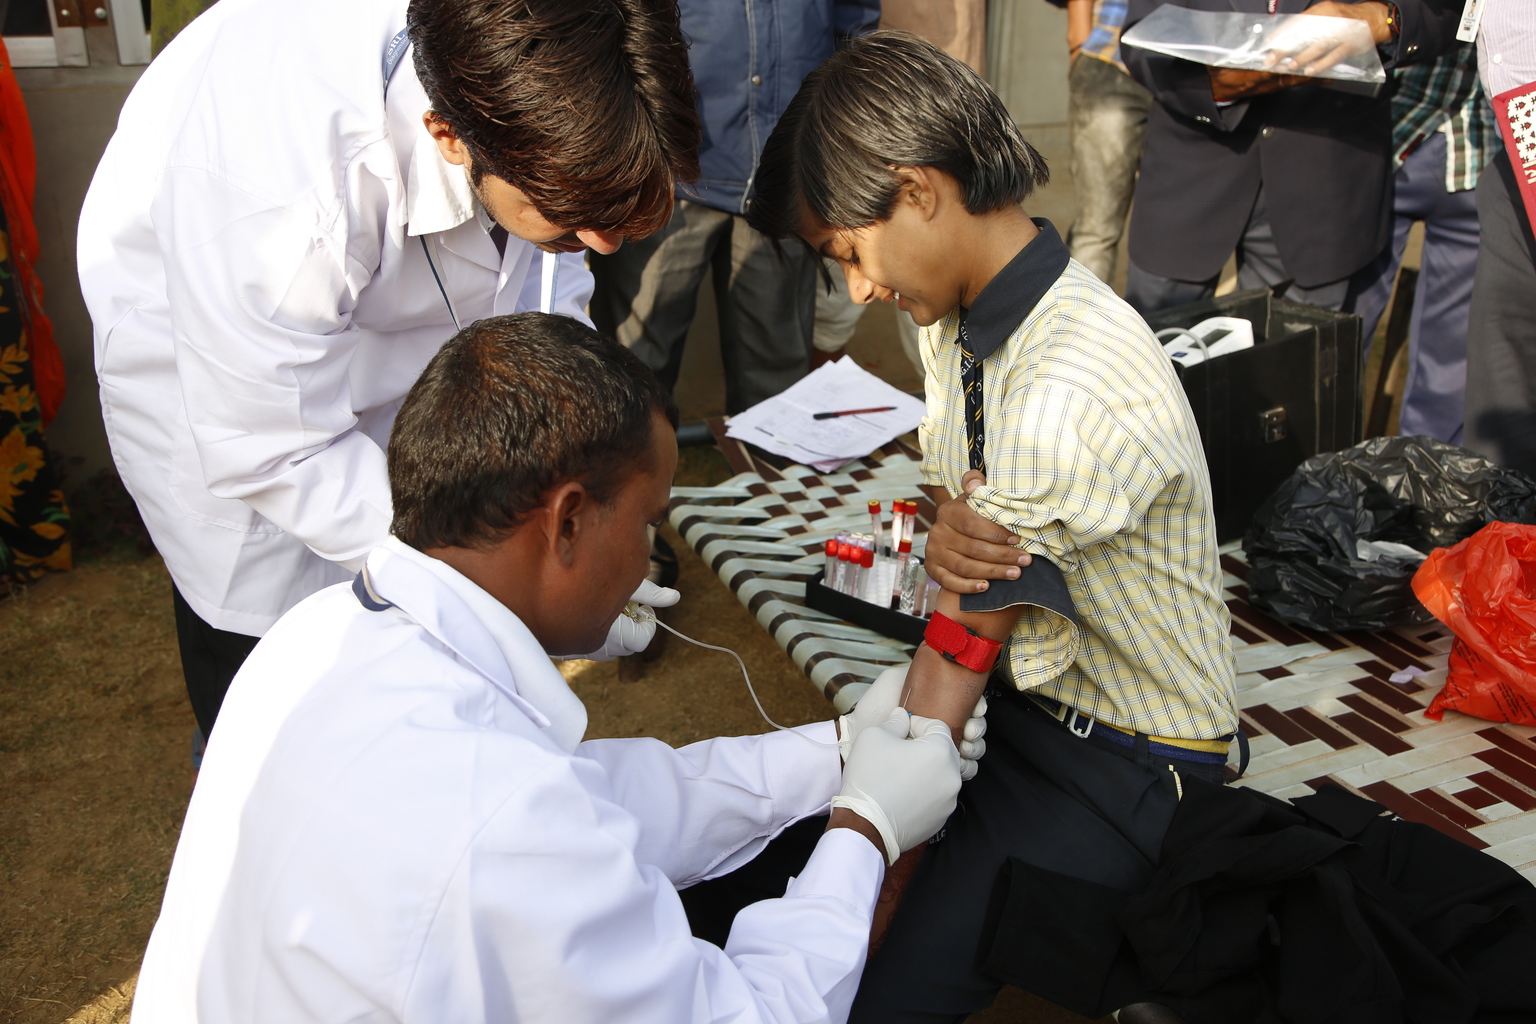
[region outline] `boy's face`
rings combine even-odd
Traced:
[[[852,300],[860,305],[873,301],[896,302],[920,327],[936,323],[962,303],[965,255],[953,251],[953,237],[944,224],[954,216],[951,209],[957,202],[964,210],[957,184],[947,175],[932,168],[901,168],[903,183],[890,214],[883,220],[859,228],[835,228],[819,223],[810,214],[800,236],[817,252],[836,261],[845,274]]]

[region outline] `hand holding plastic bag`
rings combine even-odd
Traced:
[[[1376,49],[1370,26],[1354,17],[1311,14],[1269,16],[1227,11],[1197,11],[1165,4],[1122,34],[1122,43],[1218,68],[1277,73],[1327,79],[1373,94],[1386,80]],[[1323,4],[1320,9],[1331,10],[1334,5]]]
[[[1425,712],[1438,721],[1446,708],[1487,720],[1536,726],[1536,527],[1495,521],[1453,547],[1434,550],[1412,580],[1414,592],[1427,609],[1456,634],[1446,684]]]

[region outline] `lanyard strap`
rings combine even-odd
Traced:
[[[959,320],[958,338],[961,354],[961,375],[964,397],[964,415],[970,468],[986,473],[984,446],[985,442],[982,401],[983,381],[982,360],[972,353],[964,311]]]
[[[391,40],[385,49],[382,59],[382,75],[384,88],[386,95],[389,83],[397,67],[401,61],[410,44],[408,29],[401,29]]]

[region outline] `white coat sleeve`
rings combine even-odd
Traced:
[[[291,204],[279,207],[201,168],[171,166],[163,173],[153,209],[166,277],[178,379],[205,484],[214,496],[242,501],[325,558],[354,569],[387,536],[391,506],[384,452],[355,426],[348,371],[358,338],[349,321],[357,294],[372,276],[369,265],[350,250],[344,213],[330,223],[318,197],[313,211]]]
[[[399,1019],[405,1022],[557,1021],[566,1024],[624,1021],[660,1024],[838,1022],[846,1019],[865,959],[870,927],[885,860],[867,839],[845,828],[824,835],[810,861],[783,898],[762,902],[738,916],[725,951],[692,937],[682,905],[671,884],[656,868],[636,862],[632,852],[637,823],[624,809],[600,797],[601,770],[577,757],[546,769],[519,789],[477,833],[471,849],[456,858],[445,888],[425,925],[419,958],[401,967],[404,990]]]
[[[604,739],[581,743],[576,754],[600,763],[608,772],[612,799],[642,822],[634,854],[641,863],[657,866],[675,885],[682,886],[730,872],[753,858],[775,836],[793,821],[826,811],[842,780],[835,723],[829,721],[761,735],[717,738],[675,748],[654,739]],[[679,835],[689,837],[687,844],[675,841]]]

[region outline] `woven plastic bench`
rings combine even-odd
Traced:
[[[1238,670],[1238,702],[1252,757],[1241,783],[1286,799],[1307,794],[1329,781],[1377,801],[1403,818],[1431,826],[1505,861],[1536,882],[1536,728],[1486,722],[1449,711],[1439,723],[1421,714],[1443,682],[1452,639],[1443,628],[1327,634],[1284,625],[1248,603],[1242,551],[1233,543],[1222,548],[1221,560]],[[858,531],[868,526],[868,500],[918,499],[919,521],[914,547],[920,553],[936,509],[920,492],[919,452],[900,439],[830,475],[782,462],[725,436],[719,420],[710,422],[717,440],[736,476],[713,488],[674,488],[670,520],[677,530],[839,711],[846,711],[881,670],[910,661],[912,647],[804,606],[805,579],[823,567],[823,542],[840,530]]]

